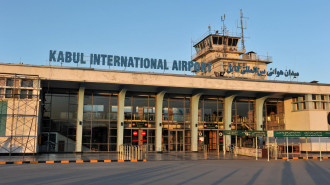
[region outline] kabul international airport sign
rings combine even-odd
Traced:
[[[89,63],[90,66],[94,65],[101,66],[116,66],[121,67],[147,69],[163,70],[182,71],[192,71],[192,69],[197,72],[201,71],[202,72],[211,72],[211,63],[200,63],[192,61],[187,61],[175,60],[172,62],[172,66],[169,66],[166,59],[143,58],[139,57],[132,57],[112,55],[102,54],[90,54],[89,57],[90,58]],[[52,62],[66,63],[68,64],[72,63],[77,64],[81,64],[83,65],[87,63],[84,57],[88,57],[84,53],[78,52],[74,52],[62,51],[50,50],[49,57],[49,61]]]
[[[270,69],[266,74],[266,70],[260,70],[260,68],[256,67],[249,68],[251,67],[249,66],[243,67],[236,65],[233,66],[230,64],[227,69],[226,71],[228,74],[236,72],[237,73],[241,73],[242,75],[250,73],[252,74],[256,74],[259,76],[269,76],[269,77],[274,75],[277,77],[283,76],[288,77],[297,77],[299,76],[299,72],[295,72],[292,70],[288,70],[282,71],[284,70],[279,70],[276,68],[274,69],[270,68]]]

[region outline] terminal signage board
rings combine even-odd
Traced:
[[[222,131],[223,135],[229,135],[242,136],[259,137],[265,137],[267,136],[267,132],[265,131],[253,131],[237,130],[224,130]]]
[[[274,131],[274,137],[330,137],[330,131]]]
[[[148,123],[139,122],[135,123],[136,122],[132,123],[132,127],[143,128],[144,127],[148,127]]]
[[[213,124],[205,123],[204,125],[204,129],[218,129],[218,124]]]
[[[84,53],[80,52],[60,51],[50,50],[49,55],[49,62],[52,62],[64,64],[80,64],[82,68],[89,63],[89,67],[96,66],[106,66],[110,68],[110,66],[114,66],[126,68],[137,69],[139,68],[142,69],[160,70],[164,71],[168,70],[175,71],[187,71],[191,72],[193,70],[197,72],[210,72],[212,63],[197,62],[193,61],[175,60],[169,62],[165,59],[154,58],[146,57],[122,56],[110,54],[92,54],[94,53],[88,55]]]
[[[234,73],[239,73],[243,75],[246,74],[250,73],[252,74],[256,74],[259,76],[273,76],[273,75],[277,77],[283,76],[288,77],[297,77],[299,76],[299,72],[295,72],[292,70],[291,69],[287,70],[278,70],[276,67],[275,69],[269,68],[271,69],[267,72],[266,73],[266,69],[262,70],[260,68],[256,67],[250,68],[250,66],[242,67],[238,65],[235,65],[233,66],[230,64],[225,72],[229,73],[227,74]]]

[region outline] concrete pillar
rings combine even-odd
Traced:
[[[236,95],[231,95],[233,96],[226,97],[224,100],[224,130],[231,130],[231,126],[230,126],[232,122],[232,104],[234,99]],[[225,144],[224,142],[225,147],[227,150],[229,149],[228,146],[231,145],[231,136],[229,135],[225,135],[222,137],[225,137]]]
[[[312,94],[306,94],[305,97],[305,104],[306,110],[312,110],[313,109]]]
[[[119,151],[119,146],[123,144],[124,130],[124,107],[126,91],[127,91],[126,89],[122,89],[119,93],[118,96],[118,103],[117,120],[117,151]]]
[[[298,109],[299,111],[303,110],[303,107],[304,97],[300,96],[299,98],[298,96],[298,103],[299,101],[298,105]]]
[[[155,104],[155,126],[156,130],[155,137],[155,144],[156,152],[162,152],[162,118],[163,102],[164,96],[166,92],[164,90],[156,95]]]
[[[255,106],[255,116],[256,128],[255,130],[261,131],[264,129],[262,128],[263,122],[263,108],[265,100],[269,97],[268,96],[264,96],[266,97],[263,97],[256,99]],[[261,148],[263,147],[263,137],[258,137],[260,149]]]
[[[78,93],[78,101],[77,114],[76,131],[76,141],[75,152],[82,152],[82,143],[83,125],[83,115],[84,97],[84,93],[85,89],[84,87],[80,87]]]
[[[257,127],[256,130],[263,130],[261,126],[263,125],[263,108],[265,100],[269,97],[268,96],[264,96],[266,97],[263,97],[256,99],[255,106],[256,111],[255,109],[256,127]]]
[[[196,152],[198,151],[198,106],[200,97],[202,94],[200,93],[193,96],[192,95],[191,102],[191,107],[190,111],[191,117],[191,151]]]
[[[316,98],[317,102],[316,100],[317,109],[320,109],[318,110],[322,109],[321,96],[322,95],[316,95]]]

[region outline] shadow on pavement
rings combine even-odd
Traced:
[[[306,170],[309,174],[312,179],[315,183],[316,184],[321,184],[325,182],[327,182],[327,184],[330,184],[330,173],[324,169],[314,162],[310,161],[305,161],[305,168]]]
[[[291,163],[286,161],[284,163],[284,170],[283,168],[282,173],[281,184],[284,185],[296,185],[296,183],[293,172],[292,171]]]

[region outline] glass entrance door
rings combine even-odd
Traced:
[[[170,130],[169,133],[169,151],[184,151],[184,135],[183,130]]]
[[[209,130],[211,131],[205,130],[204,133],[204,141],[205,139],[204,143],[207,145],[208,145],[209,150],[217,150],[217,131],[215,131]]]

